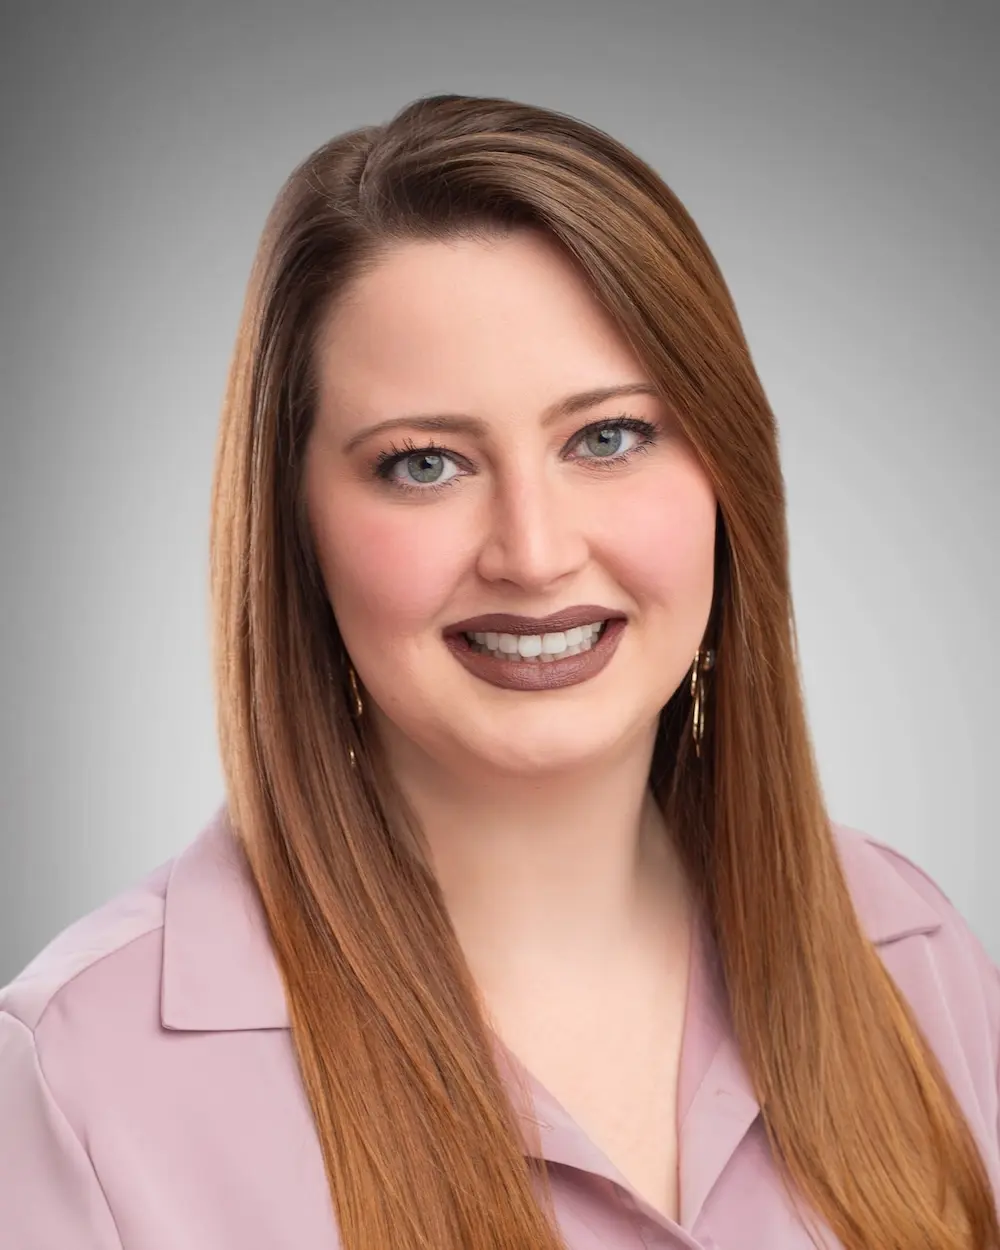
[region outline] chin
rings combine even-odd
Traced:
[[[536,779],[590,769],[607,761],[611,752],[624,735],[610,734],[608,725],[581,726],[578,721],[560,732],[522,732],[513,737],[484,739],[470,735],[461,737],[464,753],[474,755],[476,772],[492,772],[512,778]]]

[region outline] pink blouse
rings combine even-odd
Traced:
[[[64,930],[0,993],[0,1246],[14,1250],[274,1250],[334,1250],[340,1244],[315,1131],[293,1053],[284,996],[258,899],[222,806],[192,843],[141,881]],[[536,1079],[530,1084],[563,1234],[571,1250],[813,1250],[805,1225],[788,1199],[773,1167],[758,1107],[737,1050],[705,931],[700,927],[693,947],[679,1082],[680,1220],[668,1220],[640,1198],[592,1140]],[[995,1191],[1000,1193],[997,1077],[1000,1034],[1000,976],[977,938],[932,880],[905,856],[855,830],[837,825],[836,835],[860,920],[926,1030],[985,1156]],[[829,1247],[840,1244],[824,1227]]]

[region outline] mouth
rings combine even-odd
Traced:
[[[627,624],[624,615],[611,609],[590,605],[563,611],[544,618],[517,617],[501,614],[472,618],[445,631],[445,641],[452,653],[473,675],[495,686],[519,690],[542,690],[577,684],[597,675],[610,661]]]
[[[517,634],[491,631],[473,632],[462,631],[460,635],[473,651],[514,662],[539,663],[550,663],[588,652],[597,644],[608,624],[607,620],[586,623],[563,631],[550,631],[543,634]]]

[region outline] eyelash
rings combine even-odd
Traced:
[[[426,495],[448,489],[467,475],[457,475],[444,482],[418,486],[402,482],[389,476],[397,464],[414,455],[427,454],[442,455],[454,461],[460,458],[432,441],[420,446],[407,438],[401,448],[392,443],[389,449],[379,453],[373,464],[373,474],[391,488],[412,493]],[[577,443],[589,432],[611,429],[622,429],[643,435],[644,441],[614,457],[584,457],[585,461],[604,470],[619,466],[637,454],[647,452],[656,441],[657,435],[656,428],[649,422],[624,414],[587,425],[575,434],[570,445]]]

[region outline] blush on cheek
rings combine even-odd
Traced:
[[[715,521],[717,505],[709,480],[697,465],[684,459],[670,466],[670,471],[660,475],[650,474],[622,498],[615,512],[615,525],[624,549],[630,552],[629,559],[666,571],[685,579],[705,566],[706,555],[710,568],[715,549]]]
[[[657,479],[652,475],[623,499],[614,512],[614,541],[620,552],[621,567],[629,569],[637,590],[658,601],[698,591],[711,584],[713,573],[717,504],[709,483],[698,467],[685,465],[682,469]]]
[[[319,540],[324,552],[323,563],[338,617],[346,631],[364,630],[367,634],[386,636],[418,632],[441,614],[469,558],[460,537],[467,531],[452,515],[450,521],[444,516],[448,509],[428,507],[392,507],[383,502],[378,506],[354,505],[344,517],[328,517]]]

